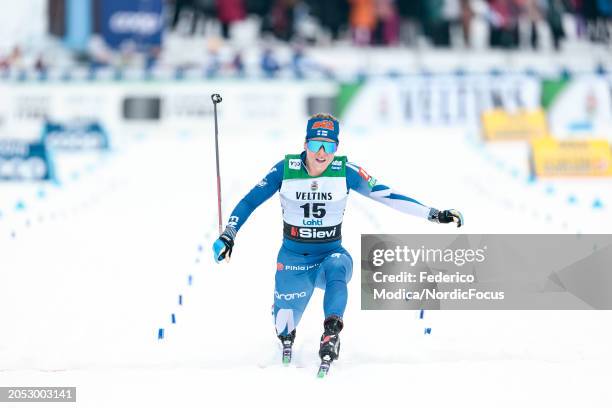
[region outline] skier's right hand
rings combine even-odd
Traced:
[[[226,229],[213,244],[214,259],[217,264],[224,259],[229,262],[234,244],[235,230],[228,230],[229,228],[228,226]]]

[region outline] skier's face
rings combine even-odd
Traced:
[[[327,153],[323,147],[319,148],[319,150],[315,152],[311,151],[308,147],[307,143],[305,143],[304,148],[306,152],[306,163],[309,170],[311,176],[317,176],[323,173],[328,166],[335,157],[335,153]],[[316,140],[328,142],[334,142],[333,140],[326,138],[314,138],[309,140],[317,141]]]

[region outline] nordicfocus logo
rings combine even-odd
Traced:
[[[288,165],[289,169],[296,170],[300,170],[301,168],[301,159],[290,159],[288,163]]]
[[[305,291],[292,293],[283,294],[278,292],[279,291],[275,291],[275,295],[276,299],[281,300],[289,301],[306,297],[306,293]]]

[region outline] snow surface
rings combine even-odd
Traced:
[[[150,129],[137,138],[122,134],[124,142],[107,155],[59,153],[56,158],[61,184],[26,185],[11,183],[0,186],[0,386],[77,386],[77,407],[289,406],[358,406],[561,407],[610,407],[612,315],[609,311],[427,311],[422,321],[412,311],[360,311],[358,267],[350,283],[341,358],[324,381],[315,378],[322,319],[322,292],[316,291],[298,329],[295,363],[289,369],[278,365],[279,356],[271,316],[276,255],[281,241],[282,222],[277,196],[259,208],[240,231],[231,263],[214,265],[210,248],[217,234],[216,187],[212,132],[207,128],[183,134],[167,129]],[[612,180],[528,181],[525,145],[521,143],[483,145],[471,134],[455,129],[386,129],[379,133],[362,133],[344,128],[340,151],[379,180],[431,206],[462,209],[467,223],[461,233],[610,233],[612,229]],[[284,134],[254,130],[248,134],[222,134],[221,146],[224,222],[235,204],[285,153],[301,151],[301,134]],[[453,226],[433,224],[398,213],[352,192],[343,226],[344,246],[359,260],[361,233],[455,233]],[[165,328],[165,339],[157,340],[158,328]],[[432,335],[424,335],[424,327],[432,327]],[[604,205],[593,209],[594,199]]]

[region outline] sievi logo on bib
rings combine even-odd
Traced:
[[[341,238],[341,225],[326,227],[306,227],[292,226],[288,224],[285,224],[285,236],[290,239],[300,242],[330,242]],[[304,224],[308,223],[304,219]]]

